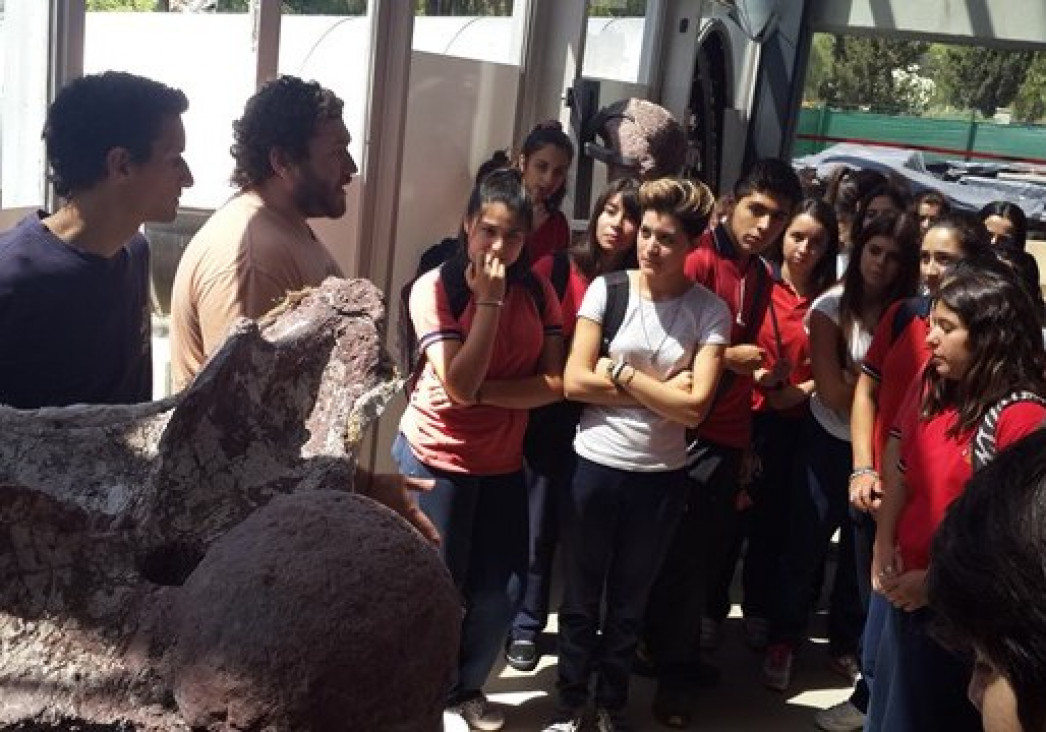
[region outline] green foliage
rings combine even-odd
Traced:
[[[647,10],[647,0],[592,0],[589,10],[589,17],[645,17]]]
[[[504,16],[511,15],[513,11],[513,0],[415,0],[415,11],[416,15],[435,16],[476,15],[481,16]]]
[[[804,101],[820,101],[818,90],[827,78],[831,70],[832,60],[832,36],[828,34],[818,33],[813,36],[807,67],[803,97]]]
[[[834,36],[831,41],[829,69],[812,90],[815,96],[831,105],[870,107],[873,111],[896,112],[917,111],[919,103],[912,89],[895,78],[897,72],[910,72],[919,68],[920,60],[929,48],[929,43],[881,38]]]
[[[1046,52],[1036,52],[1028,69],[1023,82],[1012,104],[1013,118],[1018,122],[1032,123],[1046,120]]]
[[[969,46],[949,46],[940,54],[935,76],[943,99],[956,107],[976,110],[986,117],[992,117],[998,108],[1007,106],[1015,100],[1035,55],[1030,52],[1016,52]]]
[[[157,0],[87,0],[85,9],[89,12],[150,12],[157,9]]]

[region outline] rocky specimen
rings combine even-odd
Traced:
[[[666,109],[652,102],[635,97],[615,102],[599,110],[591,122],[594,133],[604,140],[605,145],[585,149],[609,166],[608,177],[613,179],[629,175],[649,180],[665,176],[678,175],[685,161],[686,151],[686,137],[682,127]]]
[[[330,279],[319,289],[297,295],[259,324],[241,320],[187,391],[163,401],[133,406],[80,406],[24,412],[0,408],[0,725],[45,729],[44,724],[113,725],[104,729],[317,731],[438,729],[442,696],[457,653],[458,594],[434,552],[401,518],[364,497],[350,494],[357,441],[398,387],[380,342],[384,316],[381,295],[368,281]]]

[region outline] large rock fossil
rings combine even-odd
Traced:
[[[129,406],[79,406],[23,412],[0,407],[0,724],[16,729],[80,729],[321,731],[372,730],[421,732],[438,729],[443,696],[456,656],[460,608],[457,594],[435,552],[392,511],[350,492],[359,437],[398,388],[379,340],[385,314],[380,293],[366,280],[330,280],[320,288],[294,296],[261,323],[240,321],[188,390],[161,402]]]

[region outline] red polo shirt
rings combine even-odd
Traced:
[[[916,297],[898,301],[889,306],[879,321],[870,346],[862,363],[862,370],[879,383],[873,437],[873,464],[877,470],[881,468],[881,453],[910,386],[922,373],[931,353],[925,342],[929,327],[930,298]]]
[[[685,273],[720,297],[727,305],[732,317],[731,345],[755,343],[769,302],[772,279],[766,264],[761,258],[743,253],[737,248],[725,226],[720,224],[702,234],[698,245],[686,258]],[[751,376],[725,371],[721,379],[727,380],[727,388],[718,392],[711,412],[698,429],[699,437],[723,446],[744,449],[749,445],[751,436],[751,407],[753,380]]]
[[[555,252],[568,248],[570,241],[570,231],[568,222],[563,213],[559,211],[553,211],[540,227],[530,233],[528,240],[528,253],[531,262],[535,262],[542,258]]]
[[[949,506],[962,492],[972,473],[970,448],[975,429],[953,438],[946,433],[958,417],[954,409],[949,409],[925,421],[919,418],[922,383],[914,382],[909,390],[902,405],[897,424],[901,443],[899,465],[907,487],[907,502],[898,522],[897,539],[905,570],[924,569],[929,566],[929,556],[932,539]],[[1039,428],[1046,416],[1046,408],[1033,402],[1018,402],[1004,409],[999,418],[995,435],[997,448],[1001,450]]]
[[[575,265],[568,255],[569,267],[569,273],[565,290],[560,305],[562,315],[564,340],[569,344],[575,328],[578,311],[585,291],[589,285],[589,281]],[[554,259],[554,255],[548,255],[538,260],[532,268],[534,272],[551,281]]]
[[[757,345],[764,349],[767,355],[766,368],[772,368],[775,363],[783,358],[789,361],[793,366],[788,384],[797,385],[813,378],[809,347],[809,340],[804,323],[813,299],[800,296],[788,282],[776,270],[771,290],[771,302],[757,335]],[[752,409],[756,411],[768,411],[772,409],[767,402],[763,389],[756,385],[753,391]],[[801,416],[808,408],[805,403],[781,413],[785,416]]]

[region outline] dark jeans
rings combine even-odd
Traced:
[[[664,557],[674,527],[681,514],[686,491],[683,472],[631,472],[603,466],[579,457],[571,487],[563,506],[562,540],[565,575],[564,597],[559,616],[559,647],[558,686],[561,706],[576,710],[587,702],[590,677],[596,673],[596,704],[611,710],[626,706],[631,665],[651,584]],[[600,603],[605,596],[605,615],[600,623]]]
[[[858,680],[849,701],[858,709],[866,713],[868,708],[871,685],[874,678],[874,663],[886,610],[890,607],[884,596],[872,592],[870,579],[872,550],[875,534],[875,522],[871,515],[857,510],[851,507],[850,512],[853,521],[855,541],[856,578],[861,602],[866,611],[865,625],[861,638],[861,676]]]
[[[954,654],[935,641],[927,631],[934,617],[929,608],[910,613],[888,606],[876,660],[876,676],[872,686],[871,699],[865,730],[869,732],[979,732],[982,728],[980,715],[967,698],[966,691],[972,668],[972,659]]]
[[[559,541],[561,505],[570,486],[576,457],[571,446],[563,455],[556,471],[542,471],[528,464],[525,469],[529,507],[529,562],[525,593],[522,605],[513,622],[509,640],[535,641],[546,625],[549,607],[553,558]]]
[[[770,618],[779,595],[781,583],[781,555],[787,542],[791,495],[790,482],[795,472],[800,436],[800,417],[784,417],[775,412],[755,412],[753,426],[753,447],[761,462],[762,472],[750,489],[754,503],[743,518],[747,542],[743,567],[743,610],[746,617]]]
[[[711,587],[720,585],[722,576],[734,569],[727,566],[738,519],[736,504],[742,450],[699,440],[689,448],[687,471],[688,485],[686,508],[673,536],[669,550],[653,588],[646,615],[646,630],[648,641],[658,667],[659,680],[672,685],[683,683],[698,659],[698,647],[701,615],[716,616],[721,608],[705,607]]]
[[[832,534],[841,528],[836,567],[830,604],[829,629],[830,652],[836,656],[857,652],[864,623],[864,614],[858,592],[854,551],[854,533],[850,520],[848,496],[848,480],[852,459],[850,443],[836,438],[824,430],[810,414],[802,421],[797,476],[793,481],[788,539],[783,558],[783,580],[770,626],[770,641],[798,644],[805,633],[811,608],[811,585],[824,562]]]
[[[403,475],[435,479],[435,488],[419,495],[419,506],[439,530],[442,540],[440,554],[464,600],[465,614],[462,623],[457,675],[447,696],[450,705],[474,695],[481,689],[499,654],[522,594],[527,562],[526,490],[522,471],[502,475],[480,476],[437,470],[419,461],[401,433],[394,441],[392,455]]]

